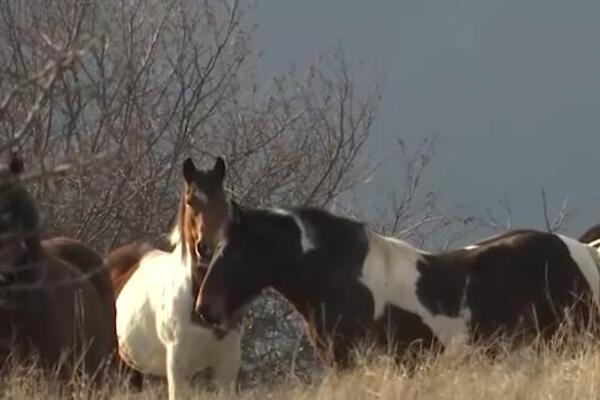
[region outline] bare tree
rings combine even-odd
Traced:
[[[496,200],[498,209],[494,210],[489,207],[485,208],[483,215],[474,217],[473,220],[476,227],[492,233],[507,231],[513,229],[513,208],[509,196],[506,192],[503,197]],[[565,229],[569,219],[572,215],[572,211],[569,207],[569,199],[565,198],[553,218],[551,214],[546,188],[540,189],[541,197],[542,225],[547,232],[552,233],[558,232]]]
[[[542,188],[541,191],[542,207],[545,225],[547,232],[553,233],[561,230],[567,222],[571,215],[571,211],[569,208],[569,199],[566,197],[556,215],[552,220],[549,214],[549,209],[547,197],[545,188]]]
[[[27,80],[48,57],[58,66],[46,88],[29,87],[11,94],[12,107],[6,107],[0,127],[3,137],[14,137],[18,123],[31,110],[18,145],[26,150],[28,162],[43,170],[66,158],[88,158],[99,152],[118,149],[111,161],[98,168],[37,187],[37,197],[44,200],[46,219],[56,231],[67,232],[107,248],[118,241],[155,235],[169,223],[179,178],[178,164],[184,155],[193,154],[197,159],[224,154],[229,161],[231,185],[242,201],[251,204],[328,204],[336,195],[351,188],[360,172],[359,155],[370,133],[380,95],[377,87],[365,94],[358,92],[340,52],[324,58],[303,74],[293,72],[273,79],[270,87],[260,93],[253,78],[254,53],[250,47],[251,29],[243,23],[244,7],[241,3],[143,0],[134,2],[106,1],[101,6],[89,0],[33,0],[24,8],[19,0],[0,0],[0,13],[7,26],[0,39],[3,54],[4,88]],[[79,50],[81,38],[91,38],[94,44],[85,52]],[[77,54],[66,63],[59,60],[67,54]]]
[[[0,0],[0,94],[0,149],[20,149],[31,174],[54,178],[37,180],[33,188],[50,234],[58,233],[78,237],[102,251],[133,239],[153,239],[166,230],[175,211],[179,188],[181,159],[191,154],[199,163],[218,155],[226,155],[229,168],[228,180],[234,197],[249,205],[330,204],[337,196],[351,189],[371,166],[361,153],[370,135],[380,97],[377,83],[359,87],[340,50],[318,60],[304,71],[292,71],[273,78],[265,88],[259,88],[254,71],[257,55],[252,46],[253,28],[243,19],[248,5],[239,1],[149,0],[95,2],[91,0]],[[301,341],[296,316],[281,303],[268,300],[253,309],[249,323],[250,361],[261,360],[260,345],[268,345],[276,363],[297,353]],[[290,321],[282,335],[276,336],[281,314]],[[253,326],[267,327],[270,322],[275,329],[259,329],[253,337]],[[263,339],[276,337],[275,345]]]

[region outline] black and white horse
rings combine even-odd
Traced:
[[[375,233],[361,223],[312,208],[282,209],[242,209],[232,201],[229,220],[199,293],[195,309],[205,324],[223,329],[263,288],[272,287],[288,299],[306,320],[311,337],[322,355],[342,366],[348,362],[351,347],[367,338],[385,346],[395,345],[399,355],[409,345],[416,342],[426,346],[446,345],[455,338],[468,338],[475,341],[503,334],[552,334],[568,314],[582,327],[596,311],[600,286],[600,258],[595,249],[576,240],[559,235],[526,230],[507,233],[458,250],[437,254],[422,251],[405,242]]]

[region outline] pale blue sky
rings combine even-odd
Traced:
[[[302,67],[341,41],[347,58],[354,62],[362,61],[374,71],[383,73],[386,83],[371,151],[380,154],[399,137],[410,143],[433,133],[439,134],[438,153],[425,184],[442,192],[444,205],[451,207],[459,205],[477,210],[493,205],[496,198],[508,193],[512,204],[514,225],[541,228],[540,187],[546,186],[553,205],[558,207],[567,195],[576,214],[567,231],[574,235],[600,220],[600,122],[600,0],[438,0],[260,0],[251,17],[258,23],[257,46],[265,52],[259,67],[265,76],[283,72],[292,65]],[[371,185],[387,182],[393,186],[398,175],[393,165],[388,165]]]

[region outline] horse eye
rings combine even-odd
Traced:
[[[205,210],[207,206],[206,202],[201,198],[197,196],[193,195],[188,198],[186,202],[187,202],[188,206],[196,210]]]

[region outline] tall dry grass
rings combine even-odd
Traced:
[[[271,387],[266,385],[244,390],[239,393],[219,393],[197,390],[190,394],[190,398],[218,400],[233,398],[250,400],[275,399],[316,399],[486,399],[600,399],[600,341],[590,335],[579,335],[562,338],[551,343],[530,345],[511,352],[506,346],[499,346],[493,357],[481,348],[459,345],[438,356],[426,357],[417,368],[410,371],[394,363],[391,357],[371,352],[362,352],[357,366],[353,370],[340,373],[330,370],[312,384],[301,383],[292,377]],[[1,398],[14,399],[54,399],[75,398],[98,399],[166,399],[166,386],[159,382],[149,383],[142,392],[131,392],[116,377],[95,390],[76,379],[66,384],[60,384],[31,367],[14,366],[1,387]]]

